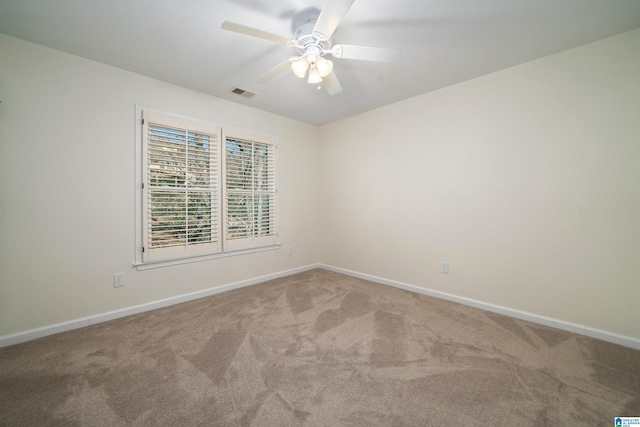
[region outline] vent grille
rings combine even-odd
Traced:
[[[251,98],[256,95],[256,93],[243,89],[235,87],[231,91],[231,93],[247,98]]]

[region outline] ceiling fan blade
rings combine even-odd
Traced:
[[[342,19],[354,2],[356,0],[328,0],[325,6],[321,12],[317,20],[313,30],[313,35],[322,40],[326,40],[330,39]]]
[[[330,95],[334,95],[342,92],[342,87],[337,77],[333,71],[330,74],[323,78],[323,81],[325,88]]]
[[[285,44],[291,39],[261,30],[228,21],[224,21],[221,26],[222,29],[251,36],[264,39],[278,43]]]
[[[332,55],[337,58],[384,62],[395,62],[399,60],[402,53],[402,49],[373,47],[349,45],[335,45],[331,50]]]
[[[263,84],[269,81],[278,75],[291,67],[289,60],[286,60],[281,63],[277,65],[259,77],[255,81],[254,83]]]

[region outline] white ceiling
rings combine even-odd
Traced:
[[[398,64],[390,64],[334,59],[334,70],[345,90],[333,97],[298,78],[288,70],[264,85],[252,82],[264,72],[294,54],[293,48],[221,29],[221,23],[226,20],[258,28],[288,37],[292,34],[291,21],[295,13],[310,7],[323,8],[325,0],[0,0],[0,32],[219,97],[312,124],[320,125],[531,60],[640,27],[640,0],[356,0],[332,38],[334,43],[403,48],[403,56]],[[254,98],[248,99],[229,93],[235,86],[258,93]]]

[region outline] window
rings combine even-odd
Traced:
[[[276,145],[273,138],[227,129],[221,129],[213,124],[138,108],[141,119],[141,136],[138,151],[141,163],[139,200],[141,207],[138,221],[140,228],[137,264],[206,257],[244,250],[269,247],[278,244],[277,222]]]
[[[275,174],[275,145],[253,139],[251,135],[243,133],[226,131],[225,136],[225,189],[226,247],[230,250],[273,244],[277,243],[275,216],[275,201],[276,197]]]

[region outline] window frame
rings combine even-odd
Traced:
[[[155,268],[266,251],[279,249],[281,245],[279,239],[279,205],[278,182],[278,141],[275,137],[241,129],[224,127],[214,122],[181,115],[152,108],[141,105],[135,105],[135,112],[135,253],[134,266],[139,270]],[[217,145],[218,161],[217,165],[218,181],[217,202],[218,200],[217,219],[211,221],[217,224],[217,233],[218,239],[217,252],[209,252],[202,254],[187,254],[183,257],[176,257],[168,259],[146,260],[143,248],[146,244],[147,221],[145,221],[148,185],[147,180],[148,162],[145,157],[146,135],[144,131],[143,116],[148,113],[170,118],[170,123],[161,123],[161,125],[175,126],[185,122],[201,124],[198,130],[217,128]],[[274,221],[275,235],[267,239],[255,239],[247,241],[240,245],[230,243],[227,239],[226,196],[226,135],[243,136],[259,143],[273,144],[274,180],[275,191],[273,199],[275,204],[273,213],[275,217]]]

